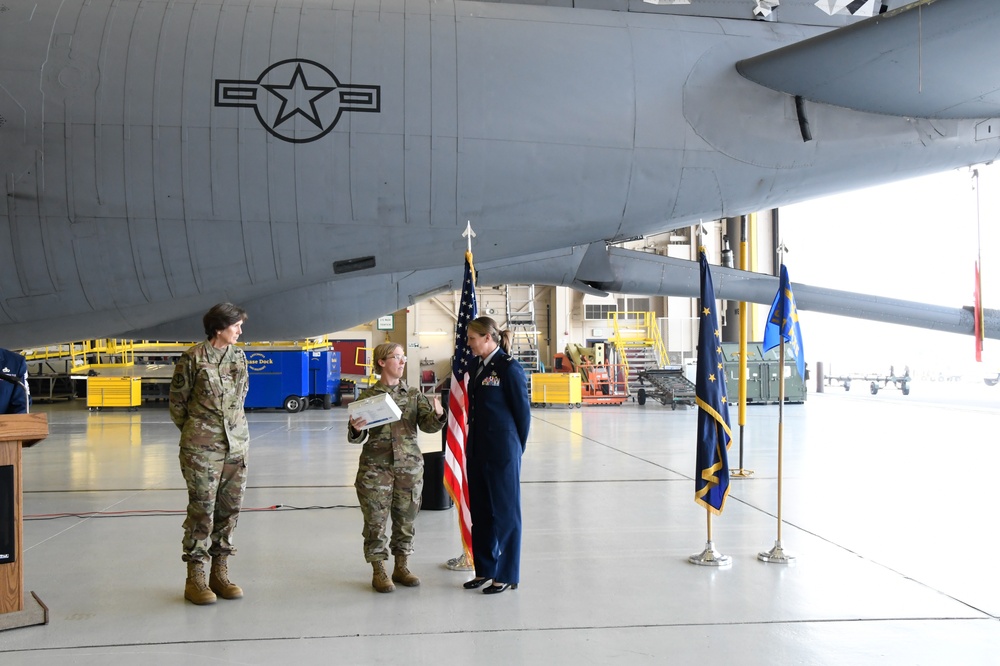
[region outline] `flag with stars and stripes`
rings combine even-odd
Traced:
[[[455,334],[455,350],[453,358],[448,401],[448,418],[446,438],[444,481],[447,491],[457,507],[462,543],[467,557],[471,562],[471,519],[466,471],[466,459],[467,419],[469,402],[467,393],[470,371],[476,358],[467,342],[468,324],[477,317],[477,309],[472,252],[466,251],[464,276]]]
[[[699,338],[697,358],[696,402],[698,409],[697,466],[695,484],[695,501],[717,515],[722,512],[729,490],[729,472],[727,451],[731,443],[732,435],[729,423],[728,403],[721,343],[721,333],[716,312],[716,303],[711,275],[704,248],[699,248],[701,295],[699,306]]]

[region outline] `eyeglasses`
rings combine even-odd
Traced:
[[[407,361],[407,357],[404,355],[400,355],[396,354],[398,355],[387,356],[385,360],[395,359],[397,361],[405,363]]]

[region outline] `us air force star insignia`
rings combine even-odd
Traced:
[[[215,107],[244,107],[253,109],[261,125],[276,138],[293,143],[304,143],[319,140],[336,126],[344,112],[380,112],[380,86],[341,84],[331,70],[316,62],[303,59],[290,59],[278,62],[265,69],[255,81],[245,80],[215,79]]]

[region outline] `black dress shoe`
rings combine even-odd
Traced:
[[[492,581],[492,578],[475,578],[471,580],[464,583],[463,586],[466,589],[474,589],[478,588],[482,586],[488,582]]]
[[[519,584],[515,583],[511,584],[505,583],[495,583],[483,590],[483,594],[498,594],[508,589],[516,590]]]

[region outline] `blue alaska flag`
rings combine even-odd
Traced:
[[[721,331],[718,324],[714,288],[704,248],[700,248],[701,299],[699,305],[699,338],[697,360],[696,403],[699,409],[698,417],[697,464],[695,484],[695,501],[717,515],[722,512],[729,490],[729,472],[727,451],[730,445],[732,437],[729,421],[727,394],[721,344]]]
[[[779,289],[772,304],[764,331],[763,346],[765,352],[779,345],[781,335],[790,347],[795,358],[798,371],[801,378],[805,380],[804,356],[797,310],[785,265],[782,263],[780,270],[780,280]]]

